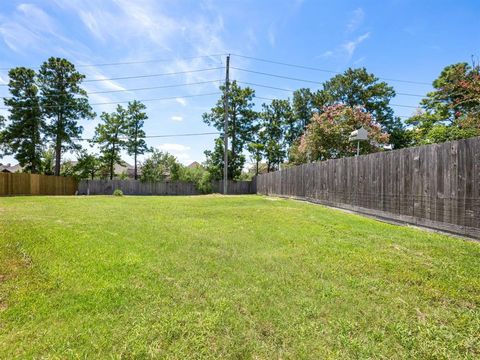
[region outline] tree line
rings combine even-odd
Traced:
[[[355,155],[357,146],[348,139],[353,130],[363,127],[369,132],[369,141],[361,143],[361,154],[392,148],[395,149],[471,137],[480,135],[480,68],[478,64],[459,63],[447,66],[433,83],[434,90],[423,99],[417,112],[405,121],[394,115],[390,101],[396,94],[394,88],[363,68],[349,69],[325,82],[320,90],[314,91],[308,88],[295,90],[291,99],[284,100],[274,99],[269,103],[263,103],[259,112],[254,110],[255,91],[248,87],[240,87],[236,81],[229,83],[228,106],[228,135],[230,142],[228,153],[228,178],[241,179],[247,153],[254,164],[254,173],[258,175],[261,165],[266,172],[278,169],[281,164],[288,165]],[[203,115],[203,121],[220,132],[220,136],[215,140],[213,150],[205,151],[207,168],[213,178],[222,179],[224,147],[223,146],[225,86],[221,86],[222,96],[211,110]]]
[[[51,57],[41,65],[38,71],[24,67],[17,67],[10,70],[8,88],[11,96],[3,98],[9,113],[7,126],[5,118],[0,117],[0,149],[4,155],[13,155],[26,172],[60,175],[63,167],[69,167],[62,163],[62,155],[68,151],[76,151],[78,155],[77,167],[64,170],[70,173],[74,172],[80,177],[89,177],[101,172],[113,178],[115,165],[122,162],[120,155],[124,149],[135,160],[134,177],[138,178],[137,157],[148,150],[143,129],[144,122],[147,118],[145,105],[137,101],[128,102],[126,109],[119,104],[113,113],[103,112],[100,116],[101,121],[95,130],[95,136],[90,142],[99,146],[100,155],[89,154],[80,144],[80,139],[83,129],[79,124],[80,119],[93,119],[96,115],[89,103],[87,93],[81,86],[85,76],[77,71],[74,65],[66,59]],[[50,148],[45,144],[51,144]]]
[[[387,144],[395,149],[411,146],[440,142],[480,135],[480,68],[478,64],[459,63],[447,66],[433,83],[434,90],[423,99],[417,112],[405,121],[394,115],[390,101],[396,94],[392,86],[376,77],[364,68],[350,69],[329,79],[319,90],[301,88],[293,92],[291,99],[276,99],[262,104],[260,109],[255,108],[255,91],[249,87],[241,87],[235,80],[229,84],[228,103],[229,126],[226,133],[230,139],[228,153],[228,178],[241,179],[248,155],[254,164],[254,173],[277,170],[281,164],[288,165],[355,155],[357,145],[349,141],[349,134],[362,126],[369,132],[369,141],[361,142],[361,154],[384,150]],[[194,181],[203,186],[213,179],[221,179],[223,174],[223,146],[225,85],[221,86],[222,95],[213,108],[202,116],[205,123],[216,128],[220,133],[211,150],[205,151],[207,172],[201,170],[188,170],[169,154],[155,151],[146,145],[144,123],[148,118],[145,105],[134,100],[125,107],[119,105],[112,113],[102,112],[91,145],[96,144],[101,154],[91,154],[79,144],[83,129],[79,124],[80,119],[92,119],[97,116],[89,104],[87,92],[81,87],[85,76],[77,71],[74,65],[65,59],[52,57],[43,63],[37,71],[22,66],[9,70],[9,96],[3,99],[9,112],[8,120],[0,116],[0,154],[13,155],[25,171],[35,173],[75,175],[79,178],[113,178],[115,165],[122,162],[121,155],[123,151],[134,158],[134,178],[138,179],[138,156],[153,151],[142,167],[144,181],[161,181],[168,177],[174,180]],[[63,153],[75,150],[78,160],[74,167],[62,161]]]

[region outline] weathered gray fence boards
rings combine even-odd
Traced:
[[[302,165],[258,176],[256,185],[258,193],[294,197],[371,214],[480,238],[480,137],[452,142],[411,148],[356,157],[338,159]]]
[[[145,183],[138,180],[82,180],[79,184],[79,195],[112,195],[115,189],[119,189],[126,195],[196,195],[200,194],[193,183],[183,182],[167,182]]]
[[[228,180],[227,187],[228,194],[232,195],[249,194],[256,194],[256,181],[255,179],[252,181],[238,181]],[[223,181],[212,181],[212,193],[223,193]]]
[[[166,182],[146,183],[136,180],[82,180],[79,184],[79,195],[112,195],[115,189],[120,189],[126,195],[198,195],[201,193],[196,189],[195,184],[186,182]],[[227,188],[229,194],[249,194],[256,193],[255,181],[233,181],[229,180]],[[223,193],[223,182],[219,181],[212,181],[212,191],[218,193]]]

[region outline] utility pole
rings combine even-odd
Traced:
[[[230,55],[227,55],[226,60],[226,68],[225,83],[224,106],[224,163],[223,186],[223,192],[225,195],[228,194],[227,188],[228,180],[228,113],[229,111],[228,106],[229,84],[229,73],[230,59]]]

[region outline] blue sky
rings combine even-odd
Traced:
[[[225,58],[216,54],[232,53],[337,71],[364,66],[379,77],[430,83],[447,64],[471,60],[471,55],[480,56],[480,37],[478,33],[480,1],[415,0],[351,1],[279,0],[170,1],[150,0],[61,0],[28,1],[0,0],[0,84],[8,81],[6,68],[17,66],[37,67],[50,56],[65,57],[75,63],[88,79],[104,79],[222,67]],[[98,103],[170,97],[170,100],[147,101],[149,119],[144,126],[148,135],[208,132],[215,130],[204,125],[200,116],[216,102],[218,95],[203,95],[217,92],[218,83],[208,82],[222,79],[225,73],[222,69],[160,77],[84,83],[89,92],[123,90],[170,85],[191,85],[159,89],[90,94],[91,103]],[[213,135],[193,137],[150,138],[149,145],[171,152],[183,163],[204,160],[203,150],[213,147]],[[330,73],[288,67],[232,56],[231,65],[240,68],[321,82],[331,77]],[[232,69],[231,79],[293,90],[305,86],[316,89],[318,85],[248,73]],[[430,89],[429,85],[390,81],[397,92],[423,95]],[[289,97],[288,92],[254,86],[258,97]],[[421,98],[399,94],[391,103],[415,107]],[[92,137],[98,119],[82,122],[85,137]],[[162,59],[166,61],[111,66],[96,66],[100,64]],[[394,106],[397,116],[409,116],[415,108]],[[97,113],[114,110],[114,104],[93,106]],[[0,90],[0,96],[7,96],[4,85]],[[14,161],[10,156],[1,161]],[[265,100],[257,100],[258,107]]]

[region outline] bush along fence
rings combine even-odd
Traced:
[[[473,237],[480,240],[480,137],[451,142],[377,153],[363,156],[338,159],[306,164],[263,175],[257,177],[257,192],[261,194],[292,197],[355,211],[369,215],[400,221]]]
[[[198,195],[202,193],[196,189],[195,183],[171,181],[173,182],[158,182],[152,183],[142,182],[138,180],[81,180],[79,184],[78,193],[81,195],[111,195],[117,189],[121,190],[126,195]],[[227,189],[229,194],[248,194],[256,192],[255,186],[249,181],[228,181]],[[212,192],[222,192],[223,188],[221,181],[212,181]]]
[[[77,182],[75,179],[67,177],[42,175],[25,173],[0,173],[0,196],[31,195],[74,195],[77,190]]]

